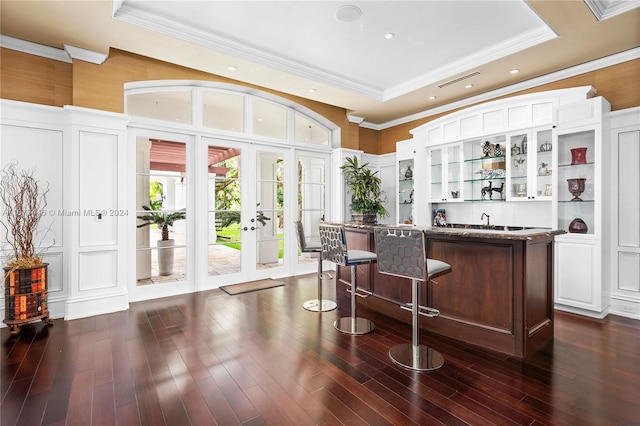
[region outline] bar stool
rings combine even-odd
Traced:
[[[322,262],[322,249],[320,243],[307,242],[304,231],[303,225],[301,221],[294,221],[298,241],[301,252],[306,253],[318,253],[318,270],[317,274],[318,290],[318,298],[316,299],[309,300],[303,303],[303,308],[310,311],[319,312],[330,311],[337,308],[337,303],[330,300],[323,299],[322,294],[322,284],[323,280],[328,280],[332,279],[332,275],[323,273]]]
[[[337,330],[346,334],[358,335],[368,333],[374,330],[375,324],[368,319],[357,317],[357,313],[356,296],[361,297],[368,297],[371,293],[365,291],[357,288],[356,276],[357,266],[364,264],[369,264],[376,261],[377,255],[369,251],[357,250],[348,250],[347,245],[345,231],[343,226],[335,225],[321,224],[319,228],[323,259],[328,260],[342,266],[349,266],[351,270],[351,288],[346,290],[351,294],[351,317],[340,318],[334,322],[334,326]]]
[[[378,259],[378,272],[385,274],[412,279],[412,301],[399,307],[412,312],[412,343],[399,344],[392,347],[389,352],[389,356],[394,363],[411,370],[426,371],[438,369],[444,364],[444,359],[439,352],[419,343],[419,315],[430,317],[435,317],[439,315],[439,310],[419,305],[420,297],[421,283],[427,281],[427,302],[431,303],[431,284],[435,277],[451,272],[451,266],[445,262],[426,258],[426,250],[423,231],[419,229],[410,229],[398,227],[378,227],[373,229]]]

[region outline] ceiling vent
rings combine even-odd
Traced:
[[[475,76],[480,75],[480,74],[481,73],[478,71],[471,73],[446,82],[437,86],[440,88],[443,88],[447,86],[451,85]]]

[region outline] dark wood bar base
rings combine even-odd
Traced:
[[[426,231],[427,256],[451,264],[452,272],[436,279],[430,295],[423,292],[421,304],[441,310],[437,318],[421,318],[421,328],[474,345],[523,358],[553,339],[553,247],[554,233],[543,230],[526,230],[514,232],[463,231],[434,229]],[[398,306],[411,300],[410,280],[379,274],[375,265],[358,267],[358,286],[372,292],[372,297],[357,300],[362,304],[383,314],[410,324],[411,314]],[[348,247],[376,252],[372,228],[362,227],[347,228]],[[338,268],[337,292],[342,293],[350,279],[348,268]]]

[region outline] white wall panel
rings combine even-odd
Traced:
[[[495,130],[499,130],[505,127],[504,118],[504,109],[498,109],[500,110],[490,111],[482,114],[483,124],[483,133],[491,132]]]
[[[636,253],[618,252],[618,289],[627,291],[640,292],[640,282],[637,277],[640,277],[640,253]]]
[[[107,251],[85,252],[79,254],[79,291],[83,291],[117,287],[117,250]]]
[[[49,264],[47,270],[48,275],[47,282],[49,294],[57,296],[64,291],[66,296],[66,289],[64,288],[63,271],[63,252],[47,252],[42,255],[43,262],[47,263]]]
[[[638,166],[640,163],[640,132],[636,131],[619,133],[618,140],[618,246],[640,248],[640,222],[638,219],[638,213],[640,210],[640,169]]]
[[[450,140],[458,138],[460,135],[459,127],[459,123],[458,120],[456,120],[451,122],[445,123],[443,125],[444,132],[444,136],[445,140]]]
[[[533,103],[531,107],[531,114],[532,112],[531,122],[534,124],[542,123],[546,124],[552,121],[553,109],[553,102],[546,102],[544,103]]]
[[[514,127],[523,126],[527,124],[527,105],[520,105],[522,106],[517,106],[509,108],[507,112],[508,116],[507,121],[508,119],[508,127]]]
[[[476,135],[482,133],[482,122],[479,114],[475,114],[471,116],[465,117],[460,119],[460,130],[461,136]]]
[[[35,244],[41,247],[62,246],[63,240],[63,151],[63,132],[61,131],[21,126],[3,125],[0,140],[0,166],[2,167],[15,161],[18,170],[33,170],[35,176],[44,186],[48,185],[49,191],[46,196],[47,205],[41,220]]]
[[[117,232],[118,216],[116,215],[118,207],[118,136],[114,134],[97,133],[81,131],[80,136],[79,163],[79,181],[80,186],[79,219],[80,229],[79,242],[80,246],[91,246],[109,244],[117,244]],[[92,215],[98,210],[106,211],[101,222],[96,215]]]

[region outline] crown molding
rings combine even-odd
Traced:
[[[315,67],[309,66],[273,53],[252,47],[208,31],[204,31],[139,9],[130,2],[124,2],[120,1],[113,4],[113,18],[181,40],[201,46],[215,51],[233,56],[304,78],[312,79],[320,83],[332,86],[360,95],[380,101],[383,101],[383,91],[377,88],[369,86],[355,80],[331,74]]]
[[[0,35],[0,45],[1,47],[26,53],[59,61],[68,63],[72,63],[72,57],[64,50],[51,47],[15,38],[3,35]]]
[[[380,124],[369,123],[365,121],[359,126],[375,130],[382,130],[399,125],[449,111],[514,93],[582,74],[640,58],[640,48],[635,48],[626,51],[569,68],[502,88],[431,109],[394,120]]]
[[[65,44],[64,45],[65,50],[72,59],[76,59],[92,63],[99,65],[103,63],[107,59],[108,55],[99,53]]]
[[[631,10],[640,7],[640,1],[636,0],[627,1],[621,0],[584,0],[584,2],[589,8],[598,21],[602,21]]]

